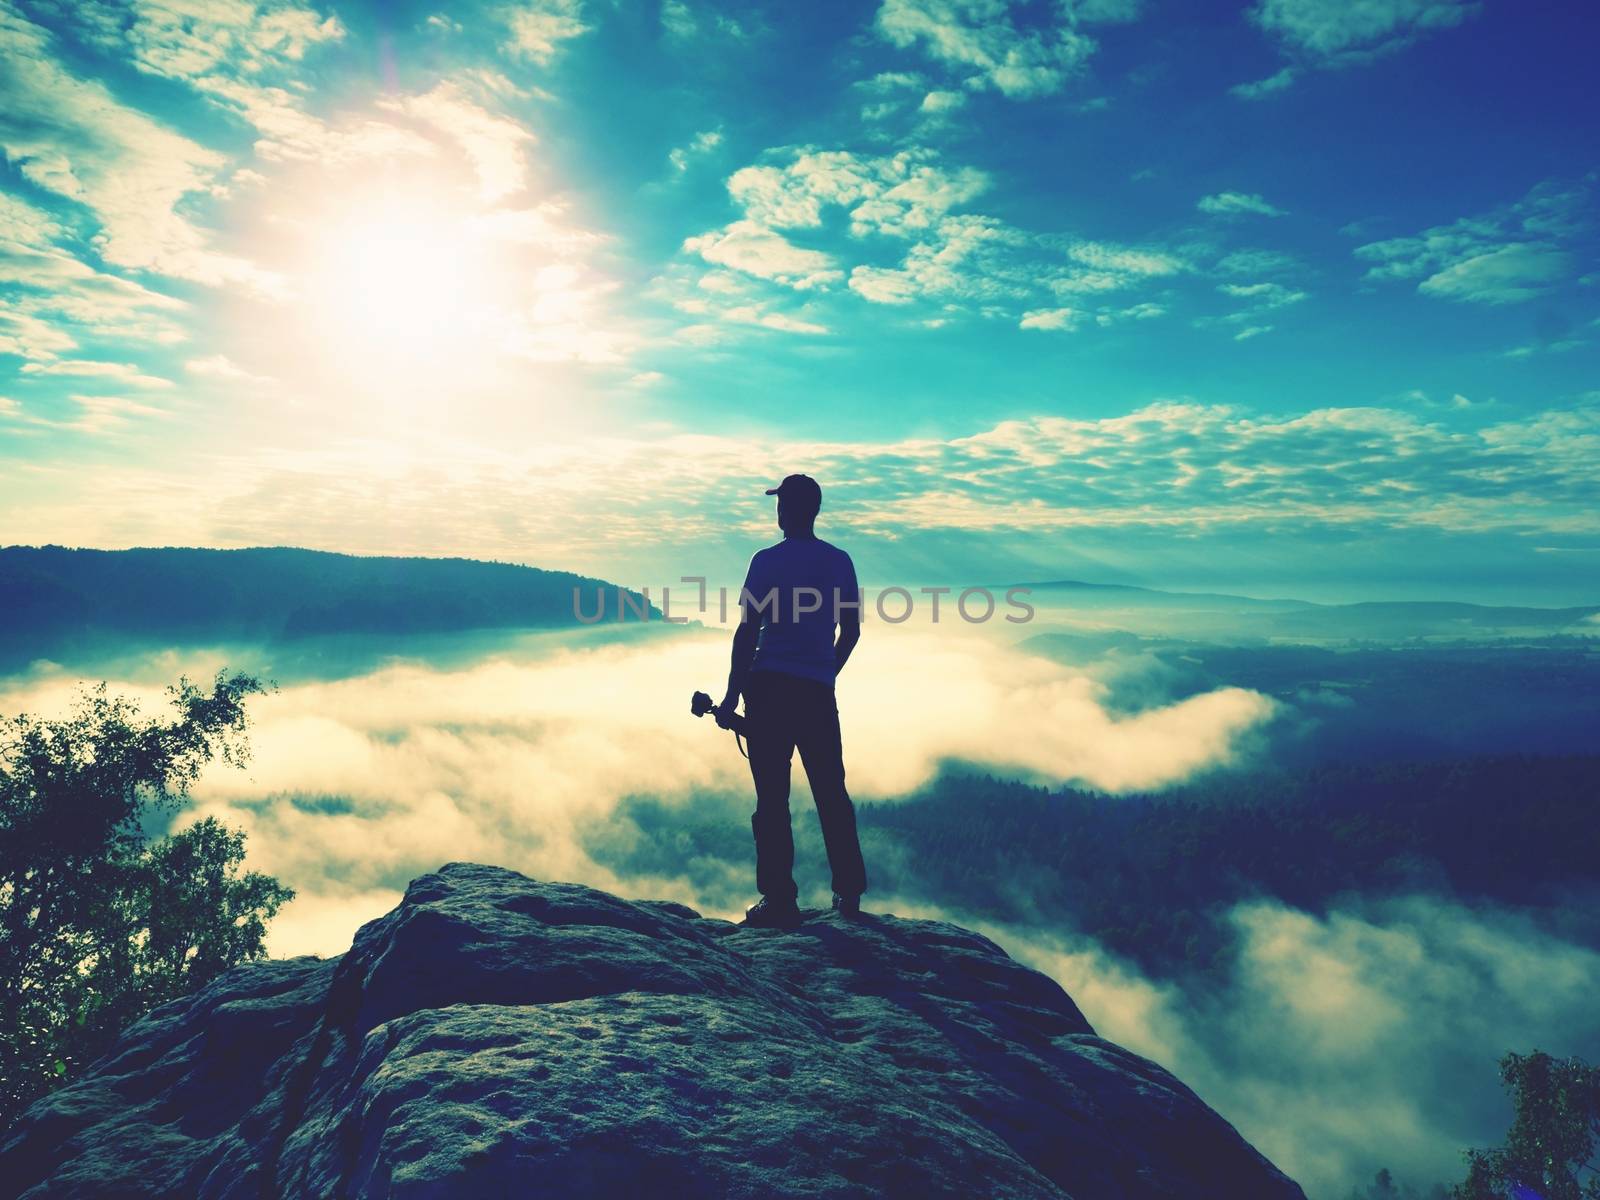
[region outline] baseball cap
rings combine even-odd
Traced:
[[[765,495],[776,495],[802,507],[808,507],[814,511],[819,511],[821,506],[821,489],[814,479],[804,474],[792,474],[785,477],[777,487],[766,490]]]

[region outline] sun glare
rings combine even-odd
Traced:
[[[446,368],[491,334],[492,312],[508,281],[468,214],[425,200],[387,198],[375,203],[350,205],[320,224],[305,277],[319,337],[330,356],[351,373],[369,376],[436,367]]]
[[[374,334],[409,341],[455,325],[470,291],[469,276],[473,273],[472,248],[449,232],[407,213],[354,223],[340,233],[340,243],[329,263],[332,278],[329,298],[352,323]]]

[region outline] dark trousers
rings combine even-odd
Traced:
[[[762,895],[779,902],[791,901],[798,895],[793,876],[794,851],[789,802],[792,755],[798,747],[817,809],[832,874],[832,889],[842,895],[858,895],[866,891],[867,879],[857,833],[854,807],[846,790],[840,728],[833,687],[820,682],[779,673],[758,671],[750,675],[743,690],[748,724],[748,753],[758,803],[752,821],[757,861],[757,888]]]

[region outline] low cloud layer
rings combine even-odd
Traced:
[[[749,862],[688,860],[662,876],[627,875],[615,840],[647,835],[615,814],[628,797],[652,796],[669,805],[724,804],[735,821],[749,780],[730,736],[687,715],[688,691],[715,688],[726,665],[724,633],[687,631],[621,637],[603,630],[573,645],[549,635],[508,641],[499,652],[454,665],[402,663],[351,678],[293,683],[252,702],[254,759],[247,772],[208,772],[184,820],[213,815],[249,831],[250,866],[276,874],[300,892],[270,929],[274,953],[340,953],[359,924],[391,908],[406,880],[453,858],[499,863],[545,879],[577,880],[632,896],[675,899],[722,917],[750,894]],[[1591,1015],[1600,957],[1517,916],[1420,898],[1345,905],[1320,917],[1261,900],[1221,915],[1237,934],[1237,957],[1221,979],[1183,983],[1149,978],[1092,942],[1041,921],[996,925],[921,895],[881,896],[876,910],[951,919],[987,932],[1017,957],[1060,980],[1102,1034],[1169,1067],[1320,1200],[1339,1200],[1383,1166],[1416,1186],[1459,1176],[1461,1148],[1497,1141],[1510,1115],[1496,1087],[1495,1060],[1508,1049],[1600,1055]],[[1118,669],[1055,665],[1000,642],[991,629],[872,627],[840,689],[852,788],[860,797],[893,798],[926,783],[949,757],[1109,790],[1157,788],[1247,756],[1274,703],[1258,693],[1226,687],[1173,703],[1153,666],[1142,688]],[[44,669],[0,692],[0,710],[48,713],[65,708],[73,681]],[[141,667],[140,680],[204,674],[224,661],[221,654],[155,657]],[[158,687],[112,683],[154,711],[161,701]],[[604,863],[591,855],[596,828],[613,831]]]
[[[691,689],[717,690],[726,669],[726,634],[684,632],[578,649],[534,638],[516,649],[453,669],[406,663],[349,679],[291,684],[252,703],[254,759],[247,773],[218,769],[205,776],[190,816],[214,815],[248,830],[252,866],[277,875],[302,893],[271,933],[275,953],[339,952],[359,922],[385,911],[408,878],[454,858],[499,863],[548,879],[578,880],[631,894],[702,902],[682,879],[620,879],[583,850],[581,831],[604,821],[622,799],[643,793],[682,803],[699,793],[744,793],[750,781],[730,736],[687,714]],[[1111,791],[1158,788],[1235,759],[1275,709],[1271,699],[1244,689],[1225,688],[1132,712],[1108,710],[1109,686],[1080,671],[1028,655],[976,630],[908,627],[870,630],[840,688],[852,790],[861,797],[895,797],[923,785],[951,758]],[[51,711],[63,708],[73,687],[67,679],[43,679],[0,697],[5,710]],[[146,697],[149,712],[161,702],[156,690],[111,686]],[[197,675],[213,664],[186,664]]]
[[[1311,1200],[1342,1200],[1385,1167],[1410,1187],[1460,1181],[1465,1147],[1499,1144],[1510,1121],[1510,1105],[1498,1088],[1496,1062],[1508,1050],[1597,1057],[1600,1045],[1591,1010],[1600,975],[1600,955],[1541,930],[1524,917],[1419,896],[1340,908],[1320,917],[1264,900],[1240,904],[1224,917],[1238,934],[1238,956],[1226,980],[1216,988],[1151,980],[1089,940],[1026,925],[998,926],[951,912],[949,918],[985,931],[1017,958],[1061,981],[1102,1035],[1161,1062],[1234,1123],[1249,1140],[1304,1186]],[[918,915],[946,915],[924,907]]]

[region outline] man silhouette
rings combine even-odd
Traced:
[[[753,555],[742,591],[740,621],[734,633],[727,691],[715,715],[726,728],[742,694],[746,704],[748,754],[758,803],[752,819],[760,900],[746,911],[745,925],[789,928],[800,921],[793,871],[794,850],[789,804],[791,761],[798,747],[818,813],[832,875],[833,907],[846,917],[856,917],[867,882],[852,802],[847,794],[834,681],[860,638],[860,594],[853,565],[847,553],[815,536],[814,523],[821,506],[821,488],[809,475],[791,475],[765,494],[777,496],[777,518],[784,540]]]

